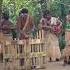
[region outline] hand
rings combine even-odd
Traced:
[[[25,32],[25,28],[23,28],[23,32]]]

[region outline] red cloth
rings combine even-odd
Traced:
[[[54,25],[52,30],[54,30],[52,31],[56,34],[59,34],[61,31],[61,26],[59,25]]]

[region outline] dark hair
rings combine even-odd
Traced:
[[[4,19],[8,20],[9,18],[9,14],[5,13],[2,13]]]
[[[24,8],[20,11],[21,12],[18,14],[24,13],[22,14],[27,13],[28,13],[28,9]]]
[[[68,13],[69,15],[70,13],[70,9]]]
[[[43,10],[43,17],[46,17],[47,15],[51,15],[49,10],[45,10],[44,12]]]

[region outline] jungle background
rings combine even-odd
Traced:
[[[19,11],[23,8],[27,8],[28,9],[30,14],[34,17],[34,22],[36,26],[36,28],[39,23],[40,19],[42,16],[42,12],[47,9],[50,10],[52,15],[56,17],[59,17],[63,23],[63,28],[66,22],[65,21],[65,17],[70,9],[70,5],[68,4],[70,4],[70,0],[0,0],[0,20],[2,16],[2,12],[6,12],[8,16],[9,15],[10,16],[10,20],[12,21],[14,25],[16,24],[16,20],[19,14]],[[65,31],[61,36],[60,38],[59,36],[59,44],[61,49],[63,49],[65,46],[65,39],[64,34],[65,36]]]

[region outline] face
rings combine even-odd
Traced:
[[[50,20],[51,19],[51,15],[47,15],[47,20]]]
[[[44,18],[47,18],[45,19],[49,20],[51,19],[51,15],[49,14],[45,15]]]
[[[27,13],[23,13],[25,14],[21,13],[21,17],[22,15],[24,17],[28,15]]]

